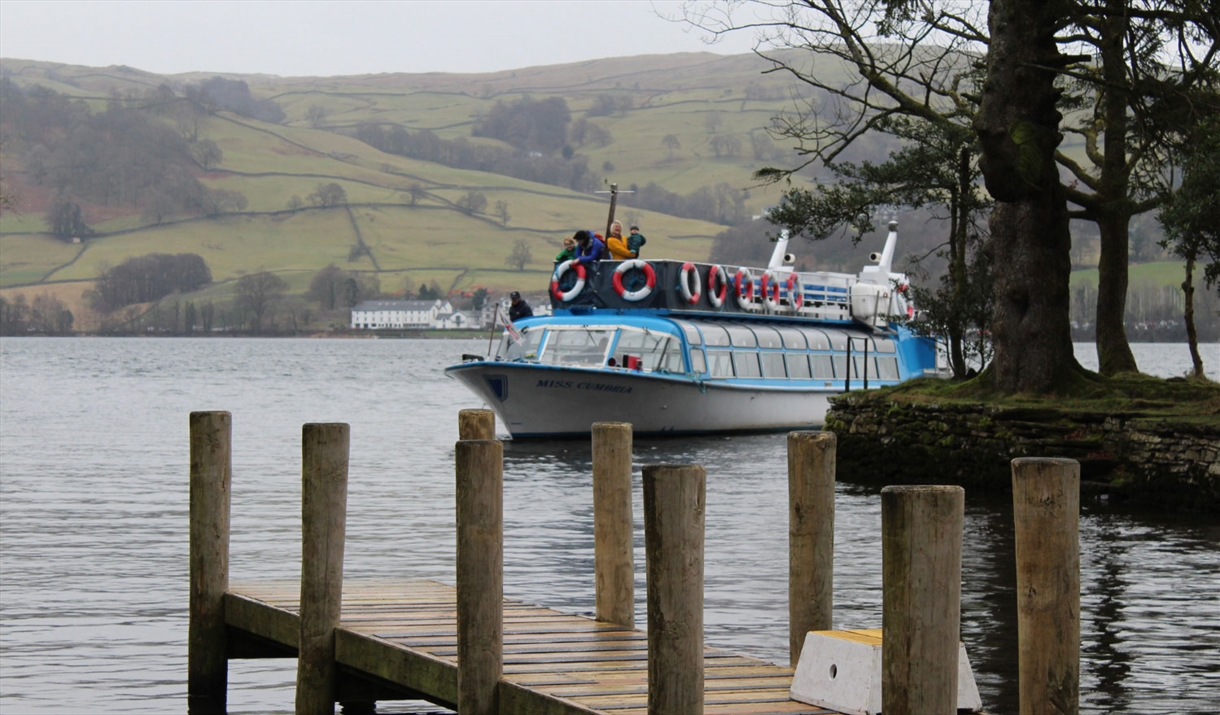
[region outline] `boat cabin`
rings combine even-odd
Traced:
[[[903,369],[903,364],[923,365],[923,355],[911,355],[912,360],[899,360],[899,341],[884,333],[870,333],[827,325],[797,324],[767,324],[756,322],[599,314],[520,321],[517,325],[521,338],[519,342],[506,332],[495,360],[522,361],[563,368],[633,372],[705,380],[723,380],[776,386],[798,382],[811,386],[821,381],[827,387],[842,387],[845,381],[866,380],[875,387],[919,376]],[[915,350],[922,344],[912,343],[904,348]]]

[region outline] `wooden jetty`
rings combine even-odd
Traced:
[[[503,675],[498,687],[499,713],[586,715],[599,712],[633,715],[647,712],[647,636],[643,632],[602,621],[512,601],[503,602]],[[352,584],[345,587],[340,627],[335,631],[335,660],[341,670],[338,699],[345,703],[393,699],[422,699],[456,709],[458,697],[456,588],[434,581]],[[705,701],[703,712],[711,714],[808,714],[833,712],[788,699],[793,670],[723,650],[704,649]],[[294,582],[234,584],[225,595],[225,618],[231,638],[244,646],[237,651],[252,656],[296,657],[300,585]]]
[[[383,700],[425,700],[470,715],[588,715],[594,713],[669,715],[827,714],[835,712],[789,698],[801,642],[811,630],[830,631],[833,559],[834,435],[795,431],[788,438],[790,498],[790,668],[703,644],[703,546],[706,472],[698,465],[645,465],[643,482],[648,624],[644,631],[634,629],[634,579],[631,480],[632,426],[621,423],[593,424],[596,618],[587,618],[503,598],[503,454],[490,411],[462,410],[456,447],[457,585],[425,581],[343,583],[349,429],[345,424],[306,424],[303,429],[301,582],[229,584],[229,533],[231,480],[230,413],[191,413],[188,701],[192,715],[226,712],[228,659],[281,657],[297,659],[296,713],[368,713]],[[956,713],[963,491],[958,487],[887,487],[883,492],[883,704],[886,715]],[[1022,714],[1077,711],[1079,589],[1063,588],[1080,571],[1075,543],[1079,467],[1066,460],[1016,460],[1013,489],[1028,506],[1017,503],[1018,586],[1028,584],[1032,597],[1020,607]]]

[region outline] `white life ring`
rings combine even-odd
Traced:
[[[577,259],[572,259],[557,266],[553,274],[551,284],[551,293],[556,299],[566,302],[573,300],[582,292],[586,284],[587,273],[584,266]],[[561,291],[559,285],[561,279],[570,269],[574,269],[578,279],[571,289],[565,292]]]
[[[617,294],[624,299],[630,301],[639,301],[649,296],[655,287],[656,279],[655,271],[648,262],[638,258],[624,261],[615,268],[613,279],[613,286]],[[646,285],[634,291],[627,290],[623,283],[623,275],[629,271],[637,269],[643,271],[646,279]]]
[[[803,306],[804,293],[803,286],[797,273],[793,272],[789,277],[786,286],[789,304],[794,313],[799,311]]]
[[[697,303],[701,297],[700,284],[700,279],[697,267],[691,262],[685,262],[681,268],[679,276],[679,289],[682,296],[688,305],[693,305]]]
[[[726,270],[720,265],[714,265],[709,269],[707,282],[708,298],[709,303],[715,308],[719,310],[723,307],[728,291],[729,282]]]
[[[767,309],[773,311],[777,309],[779,303],[781,286],[778,276],[774,271],[767,271],[762,275],[760,288],[762,300]]]
[[[750,269],[745,267],[740,267],[735,274],[734,281],[734,293],[736,302],[739,308],[743,310],[754,310],[753,300],[754,296],[754,282],[753,275]]]

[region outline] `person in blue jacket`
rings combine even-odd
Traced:
[[[607,253],[606,244],[585,229],[576,232],[573,237],[576,242],[576,251],[575,258],[587,267],[593,268],[596,263],[606,257]]]

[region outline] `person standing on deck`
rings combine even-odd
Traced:
[[[611,225],[606,241],[606,245],[613,260],[629,260],[638,257],[638,253],[631,250],[622,234],[622,224],[618,221],[614,221]]]
[[[513,291],[510,295],[510,299],[509,318],[511,322],[515,322],[522,318],[533,317],[532,309],[526,301],[522,299],[519,292]]]
[[[555,263],[558,264],[574,259],[576,256],[576,241],[571,237],[565,237],[563,240],[563,249],[555,258]]]
[[[575,258],[588,268],[593,268],[598,262],[606,257],[606,245],[587,230],[581,230],[576,232],[573,237],[576,242],[576,254]]]
[[[639,231],[639,227],[633,224],[630,228],[630,233],[626,240],[626,244],[629,251],[631,251],[634,257],[638,258],[640,250],[646,242],[646,238]]]

